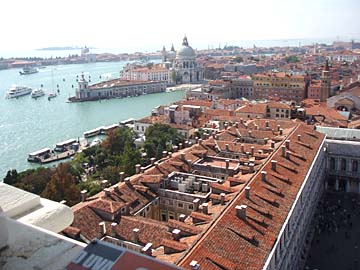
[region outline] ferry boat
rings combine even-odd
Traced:
[[[19,72],[21,76],[22,75],[27,75],[37,73],[39,72],[38,69],[37,69],[33,67],[24,67],[22,71]]]
[[[31,97],[34,98],[40,97],[45,95],[45,91],[44,93],[43,89],[39,88],[35,89],[33,89],[31,93]]]
[[[86,138],[95,136],[101,134],[102,131],[104,127],[102,126],[103,127],[99,127],[95,129],[84,132],[84,137]]]
[[[49,148],[46,148],[39,150],[35,152],[30,153],[27,160],[30,162],[41,162],[41,158],[50,156],[51,152],[51,149]]]
[[[114,124],[112,125],[103,127],[102,132],[103,134],[107,135],[112,131],[120,127],[119,124]]]
[[[26,95],[30,94],[32,92],[32,88],[25,86],[20,86],[14,85],[7,91],[6,96],[6,98],[15,98]]]
[[[77,140],[75,139],[71,139],[67,140],[63,142],[57,143],[54,149],[54,151],[61,152],[67,151],[73,144],[77,142]]]

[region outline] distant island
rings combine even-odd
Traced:
[[[84,47],[80,47],[76,46],[77,47],[70,46],[67,46],[63,47],[52,47],[40,48],[36,50],[56,50],[54,51],[59,50],[78,50],[83,48]],[[93,47],[87,47],[90,49],[96,49]]]

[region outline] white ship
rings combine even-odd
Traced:
[[[6,98],[16,98],[21,96],[30,94],[32,92],[32,88],[25,86],[20,86],[14,85],[7,91],[6,96]]]
[[[24,67],[22,71],[19,72],[21,76],[22,75],[26,75],[33,74],[39,72],[38,69],[37,69],[33,67]]]
[[[43,89],[39,88],[32,90],[31,95],[32,98],[35,98],[40,97],[45,95],[45,91],[44,93]]]

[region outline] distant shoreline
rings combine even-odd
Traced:
[[[66,47],[48,47],[36,49],[36,50],[45,51],[52,51],[69,50],[79,50],[83,48],[81,47],[74,47],[68,46]],[[93,47],[92,47],[88,47],[88,49],[97,49]]]

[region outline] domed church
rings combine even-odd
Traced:
[[[196,57],[195,50],[189,45],[186,35],[183,39],[181,49],[177,50],[175,59],[172,60],[171,67],[175,74],[174,78],[176,82],[174,83],[197,83],[203,81],[203,68],[195,61]],[[165,60],[167,56],[163,55],[163,60]],[[164,54],[165,53],[163,49]]]

